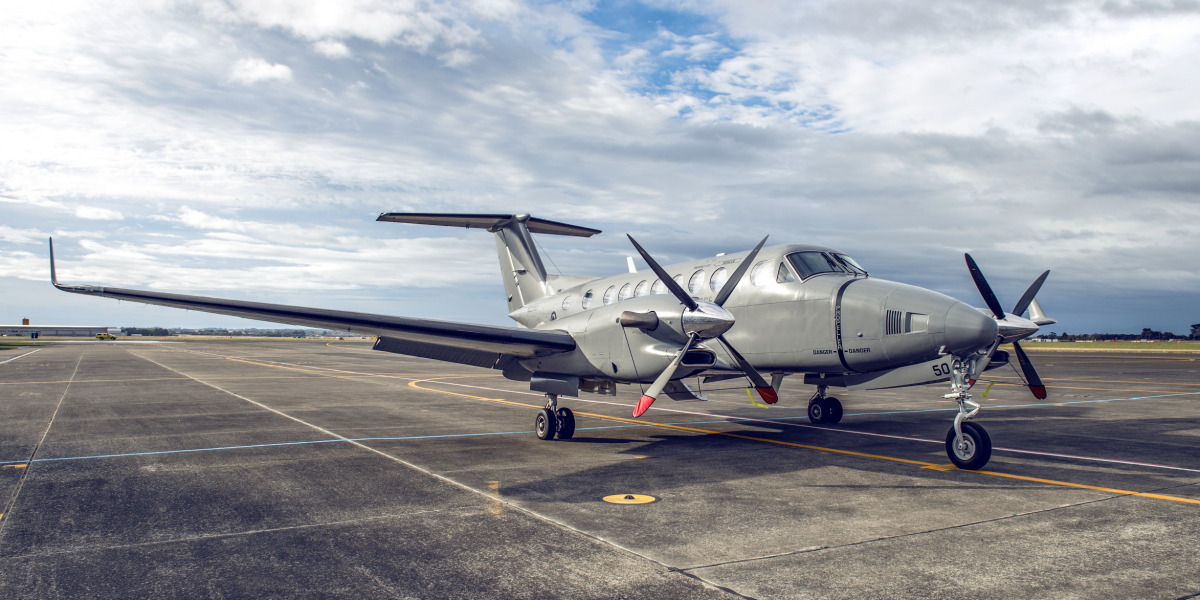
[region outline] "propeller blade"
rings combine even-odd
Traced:
[[[732,293],[740,281],[758,253],[767,240],[769,236],[767,236],[753,249],[739,265],[718,293],[713,302],[719,306],[723,306],[725,302]]]
[[[999,302],[985,278],[975,262],[969,254],[965,254],[966,262],[972,277],[987,306],[992,313],[995,319],[1000,320],[1004,318],[1005,314]]]
[[[679,364],[684,356],[698,339],[698,334],[692,333],[684,346],[664,371],[657,377],[648,390],[646,390],[637,403],[633,412],[633,417],[640,417],[647,411],[676,372]]]
[[[1027,290],[1015,306],[1012,313],[1019,316],[1024,313],[1034,299],[1040,288],[1048,276],[1051,271],[1047,270],[1036,279]]]
[[[1013,345],[1023,372],[1029,387],[1034,396],[1038,399],[1046,399],[1047,395],[1046,389],[1027,355],[1016,341]]]
[[[762,399],[768,404],[775,404],[778,400],[778,396],[775,390],[743,356],[738,352],[734,348],[722,335],[717,338],[724,346],[750,380]]]
[[[689,310],[694,311],[698,306],[694,299],[683,290],[655,260],[633,239],[631,235],[627,234],[627,236],[646,262],[658,277],[684,306]]]

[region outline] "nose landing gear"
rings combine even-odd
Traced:
[[[990,459],[992,448],[991,440],[984,428],[974,423],[965,422],[979,413],[981,406],[972,400],[969,390],[975,381],[967,379],[975,370],[975,361],[954,360],[951,376],[952,393],[943,397],[957,401],[959,410],[946,437],[946,448],[948,457],[955,466],[961,469],[972,470],[981,469]]]
[[[557,394],[546,394],[546,407],[540,411],[535,419],[535,433],[540,440],[552,440],[556,435],[560,439],[572,439],[575,429],[575,423],[573,412],[568,408],[557,408]]]

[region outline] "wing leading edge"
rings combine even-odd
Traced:
[[[51,239],[50,254],[52,283],[57,289],[67,292],[300,326],[314,327],[380,337],[375,347],[380,350],[480,366],[496,367],[505,362],[504,357],[528,358],[572,351],[576,346],[574,339],[565,332],[522,329],[304,307],[98,286],[64,285],[57,281]]]

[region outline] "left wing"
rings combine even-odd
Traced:
[[[376,349],[404,354],[485,367],[506,368],[507,358],[529,358],[571,351],[576,348],[575,339],[563,331],[522,329],[324,309],[98,286],[66,285],[57,282],[51,239],[50,244],[51,279],[57,289],[67,292],[301,326],[305,326],[377,336]]]

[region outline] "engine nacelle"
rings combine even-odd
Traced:
[[[539,328],[561,330],[572,334],[578,346],[574,352],[524,360],[520,364],[531,371],[573,373],[588,372],[591,378],[606,379],[626,383],[650,383],[665,370],[688,338],[684,330],[683,315],[684,308],[671,296],[658,295],[633,298],[545,324]],[[723,368],[730,367],[711,350],[698,343],[683,357],[682,366],[691,368],[678,371],[681,377],[692,375],[719,364]]]

